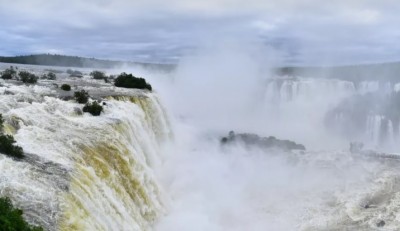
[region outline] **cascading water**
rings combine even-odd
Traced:
[[[269,135],[293,139],[306,145],[308,151],[297,153],[283,153],[272,150],[249,149],[238,144],[226,149],[221,147],[219,140],[228,131],[222,121],[220,126],[212,120],[206,120],[210,115],[221,116],[207,108],[218,108],[220,101],[237,101],[237,112],[247,109],[248,104],[240,104],[240,97],[256,94],[254,90],[241,92],[235,97],[230,95],[224,99],[224,91],[231,86],[217,85],[219,101],[208,101],[204,105],[196,104],[200,108],[204,107],[205,111],[199,111],[200,116],[192,116],[183,109],[174,118],[178,120],[175,132],[177,138],[175,146],[171,148],[169,157],[162,167],[162,182],[172,200],[168,204],[168,215],[157,223],[156,230],[164,231],[181,230],[337,230],[375,230],[382,226],[389,230],[396,230],[400,224],[396,216],[399,207],[398,192],[400,174],[397,160],[353,154],[347,151],[350,139],[340,136],[345,142],[333,145],[335,137],[331,135],[323,136],[315,131],[330,129],[323,125],[326,114],[347,98],[372,92],[378,86],[374,84],[366,84],[355,87],[352,82],[327,79],[277,78],[267,82],[265,95],[261,100],[265,110],[255,111],[261,113],[260,119],[256,116],[249,117],[245,114],[232,114],[230,120],[232,128],[236,126],[235,122],[239,121],[241,126],[250,128],[255,121],[259,130]],[[374,139],[381,139],[382,122],[377,123],[378,118],[369,117],[371,123],[366,131]],[[333,114],[338,126],[346,122],[347,111]],[[194,94],[185,96],[189,99],[198,97]],[[388,134],[394,134],[393,129],[388,129]],[[202,126],[196,126],[200,118]],[[212,96],[216,92],[206,91]],[[173,88],[177,92],[181,92],[179,88]],[[298,130],[300,135],[294,138]],[[389,128],[394,126],[387,123]]]
[[[79,115],[78,104],[71,101],[64,101],[53,97],[56,92],[48,87],[6,85],[0,88],[1,100],[0,112],[6,119],[5,132],[13,134],[18,143],[27,154],[27,159],[18,162],[0,154],[0,196],[9,196],[17,207],[22,208],[28,221],[43,226],[47,230],[149,230],[154,222],[164,211],[162,192],[153,170],[161,162],[160,144],[170,138],[170,131],[166,116],[156,96],[151,93],[132,92],[128,93],[124,92],[114,95],[106,96],[104,113],[98,118],[87,114]],[[112,88],[109,92],[116,92]]]
[[[398,91],[398,84],[393,84],[389,82],[369,81],[364,81],[357,83],[342,80],[317,78],[285,77],[276,78],[268,80],[265,93],[265,97],[266,103],[271,111],[279,110],[283,111],[282,115],[300,112],[303,114],[313,114],[313,118],[314,122],[324,120],[328,127],[328,131],[337,133],[349,140],[359,140],[367,143],[372,147],[385,147],[391,149],[395,147],[398,139],[400,114],[392,110],[396,110],[396,106],[390,104],[395,104],[397,101],[396,95]]]
[[[190,94],[196,91],[188,86],[184,89],[172,86],[168,89],[178,95],[167,102],[176,101],[187,110],[175,107],[172,119],[175,139],[171,143],[171,131],[165,111],[155,94],[115,88],[105,84],[94,85],[95,81],[81,85],[81,80],[64,80],[89,90],[92,97],[104,99],[105,112],[99,118],[81,113],[78,103],[59,99],[59,92],[49,84],[30,86],[6,84],[0,88],[0,111],[6,119],[5,132],[14,135],[18,145],[22,146],[27,156],[22,162],[0,155],[0,196],[9,196],[15,205],[24,210],[24,215],[30,223],[41,225],[47,230],[239,230],[376,230],[378,224],[389,230],[396,230],[400,225],[396,215],[399,211],[400,174],[396,160],[352,154],[345,150],[350,139],[341,137],[346,142],[337,144],[331,130],[323,125],[327,113],[350,97],[367,95],[378,90],[390,94],[397,89],[398,85],[365,82],[361,84],[340,80],[284,77],[261,82],[237,83],[233,90],[223,81],[206,90],[201,89],[199,95],[209,100]],[[339,131],[347,131],[342,128],[361,128],[365,139],[381,142],[397,136],[399,123],[387,117],[395,114],[379,114],[376,108],[371,112],[369,105],[362,110],[365,121],[354,123],[351,107],[335,111],[333,123]],[[282,139],[291,139],[306,145],[308,151],[294,152],[282,152],[243,147],[239,144],[223,149],[219,141],[222,134],[226,135],[227,125],[252,132],[261,131],[260,135],[273,135]],[[264,91],[255,90],[254,86],[262,86]],[[213,83],[211,76],[207,83]],[[226,108],[235,110],[224,112]]]

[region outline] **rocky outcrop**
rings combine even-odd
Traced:
[[[292,141],[288,140],[282,140],[278,139],[273,136],[265,137],[261,137],[256,134],[246,133],[240,133],[236,134],[232,131],[230,131],[228,136],[221,139],[221,144],[225,145],[235,143],[241,143],[249,147],[258,147],[264,149],[268,149],[275,148],[280,149],[285,151],[300,150],[306,150],[305,146],[301,144],[298,144]]]

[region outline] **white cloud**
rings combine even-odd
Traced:
[[[400,48],[396,46],[399,35],[396,29],[400,19],[399,13],[400,7],[397,1],[389,0],[376,1],[370,0],[341,0],[332,2],[313,0],[174,0],[138,0],[134,1],[122,0],[72,0],[68,1],[60,0],[18,0],[10,1],[0,0],[1,29],[0,42],[9,47],[0,51],[4,54],[18,54],[38,52],[38,47],[42,47],[44,52],[50,50],[64,51],[69,54],[130,59],[137,57],[150,57],[155,60],[175,60],[188,49],[206,41],[210,42],[222,36],[243,37],[257,39],[264,39],[265,43],[282,49],[290,55],[295,55],[294,59],[305,62],[319,58],[310,56],[318,54],[329,56],[334,60],[342,56],[354,57],[354,62],[369,60],[399,59]],[[357,49],[361,47],[369,48],[373,43],[374,49]],[[173,51],[167,47],[174,47]],[[373,52],[379,49],[379,53]]]

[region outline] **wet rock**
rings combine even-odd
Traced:
[[[83,112],[81,108],[75,107],[74,108],[74,113],[77,115],[83,115]]]
[[[256,134],[246,133],[242,133],[236,134],[232,131],[230,131],[227,137],[224,137],[220,140],[221,144],[228,144],[234,142],[239,142],[243,143],[247,146],[256,146],[264,149],[273,148],[278,148],[286,151],[297,150],[306,150],[305,146],[301,144],[298,144],[292,141],[288,140],[282,140],[278,139],[273,136],[265,137],[261,137]]]
[[[14,95],[16,94],[8,90],[5,90],[4,93],[6,95]]]
[[[62,100],[65,101],[73,100],[75,98],[72,96],[63,96],[59,98]]]
[[[382,220],[380,221],[376,224],[378,226],[376,227],[381,227],[385,226],[385,221]]]

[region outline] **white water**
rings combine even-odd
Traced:
[[[104,113],[97,118],[88,114],[80,115],[76,114],[75,107],[82,107],[73,101],[65,101],[47,96],[55,93],[48,87],[15,86],[6,84],[0,90],[1,107],[0,111],[6,119],[5,132],[13,134],[18,143],[27,154],[27,159],[23,162],[17,162],[5,156],[0,155],[0,195],[10,197],[15,205],[23,209],[28,221],[41,225],[50,230],[148,230],[159,215],[164,211],[162,191],[152,169],[157,167],[162,159],[160,145],[170,137],[169,127],[163,110],[154,95],[131,91],[129,95],[107,98]],[[3,94],[6,90],[14,94]],[[109,92],[119,93],[110,88]],[[122,90],[122,95],[127,94]]]
[[[168,208],[169,214],[157,224],[156,230],[327,230],[376,230],[376,224],[382,220],[386,223],[385,230],[396,230],[400,225],[397,215],[399,211],[399,181],[400,173],[397,161],[380,162],[376,159],[366,159],[351,155],[348,151],[335,151],[329,150],[311,151],[304,155],[290,155],[271,152],[267,153],[255,150],[246,150],[240,147],[222,151],[217,140],[219,136],[189,125],[181,125],[174,131],[178,143],[170,149],[169,158],[161,171],[162,181],[171,197]],[[365,208],[366,204],[372,208]]]
[[[215,60],[195,59],[195,74],[190,63],[174,73],[174,82],[170,85],[158,82],[154,84],[171,116],[174,139],[170,140],[171,133],[166,114],[156,95],[114,89],[103,85],[101,90],[91,86],[86,89],[128,96],[108,98],[105,113],[98,117],[76,114],[74,108],[80,106],[72,101],[64,101],[47,96],[55,93],[48,87],[7,86],[0,88],[2,94],[6,89],[17,95],[0,94],[0,109],[7,119],[6,132],[14,134],[17,141],[35,161],[17,162],[0,155],[0,196],[10,196],[15,204],[23,209],[28,221],[42,225],[51,230],[288,230],[376,230],[378,221],[385,220],[385,230],[396,230],[400,225],[398,216],[400,206],[399,181],[400,173],[396,161],[388,161],[351,155],[347,150],[349,140],[331,134],[323,125],[324,114],[345,97],[377,90],[381,85],[371,82],[355,87],[352,83],[339,80],[288,78],[283,81],[267,81],[249,56],[235,56],[239,60],[233,64],[225,60],[225,66]],[[254,132],[266,136],[271,135],[305,144],[308,150],[305,154],[266,152],[256,149],[248,150],[240,146],[222,149],[219,144],[219,138],[230,130],[241,132]],[[372,140],[379,140],[381,125],[378,115],[370,117],[366,134]],[[395,137],[390,127],[388,137]],[[243,79],[244,74],[253,78]],[[386,84],[382,91],[389,91]],[[395,91],[397,85],[390,85]]]
[[[199,134],[189,139],[184,139],[174,151],[174,157],[168,161],[163,172],[163,181],[171,195],[171,201],[169,205],[169,214],[156,226],[156,230],[355,230],[373,230],[381,219],[385,221],[387,230],[396,230],[400,223],[396,215],[399,210],[398,203],[399,171],[396,163],[392,166],[373,160],[366,160],[353,157],[346,151],[330,151],[310,152],[305,155],[284,156],[274,153],[266,153],[245,150],[239,147],[223,153],[217,142],[211,142]],[[185,129],[185,136],[195,133]],[[364,209],[365,204],[375,208]]]
[[[399,210],[399,173],[397,160],[383,160],[352,155],[347,151],[350,139],[332,134],[323,124],[326,113],[346,97],[376,91],[387,91],[395,89],[394,85],[381,85],[376,82],[364,82],[356,87],[353,83],[341,80],[317,78],[290,78],[266,81],[256,64],[247,65],[252,55],[235,54],[233,60],[225,56],[220,60],[203,56],[197,57],[194,63],[183,63],[175,74],[173,84],[165,87],[163,98],[173,113],[173,120],[176,142],[169,147],[165,164],[157,171],[170,198],[167,208],[168,214],[158,222],[154,229],[161,231],[180,230],[378,230],[377,224],[383,220],[386,224],[381,230],[399,230],[400,220],[397,215]],[[218,140],[230,130],[241,132],[253,132],[266,136],[271,135],[305,144],[309,151],[304,154],[288,154],[245,149],[239,146],[222,150]],[[372,135],[367,142],[377,138],[380,127],[374,125],[366,134]]]

